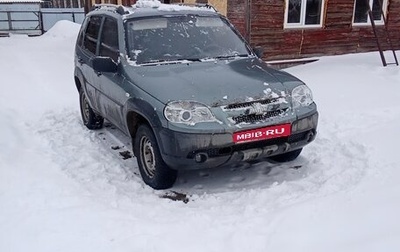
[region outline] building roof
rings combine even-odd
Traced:
[[[0,4],[3,3],[39,3],[44,1],[41,0],[0,0]]]

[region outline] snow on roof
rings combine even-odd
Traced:
[[[169,4],[164,4],[162,3],[158,0],[138,0],[134,6],[133,4],[133,8],[152,8],[157,9],[161,11],[175,11],[192,10],[198,7],[194,6],[183,5]],[[214,12],[216,11],[212,8],[204,8],[204,10],[209,10]]]
[[[136,7],[139,8],[157,8],[161,6],[161,2],[158,0],[138,0],[136,3]]]
[[[42,0],[0,0],[0,3],[38,3],[42,2]]]

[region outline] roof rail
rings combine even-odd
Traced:
[[[196,3],[193,4],[189,3],[179,3],[176,5],[183,6],[189,6],[193,7],[204,8],[212,10],[216,12],[218,12],[216,8],[210,4],[206,3],[208,4]]]
[[[128,14],[129,14],[129,10],[125,7],[121,5],[109,4],[97,4],[93,5],[91,10],[102,10],[111,11],[121,15]]]

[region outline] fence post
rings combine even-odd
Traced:
[[[45,33],[44,29],[43,18],[42,12],[40,7],[39,12],[39,18],[38,16],[39,20],[39,23],[42,35],[43,34]]]
[[[7,11],[7,15],[9,28],[10,32],[12,30],[12,26],[11,13],[10,11]]]

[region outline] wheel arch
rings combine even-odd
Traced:
[[[76,68],[75,71],[74,75],[74,79],[75,85],[78,91],[78,93],[83,86],[84,84],[84,77],[80,69]]]
[[[129,134],[132,139],[135,137],[138,127],[142,124],[147,124],[151,129],[151,126],[147,119],[143,116],[135,111],[129,111],[127,114],[126,118],[127,122],[127,126]]]
[[[127,129],[129,134],[132,139],[135,137],[138,127],[142,124],[148,125],[152,130],[160,146],[160,140],[159,135],[155,129],[160,128],[162,124],[158,115],[156,111],[153,106],[152,106],[147,102],[143,100],[139,99],[130,99],[127,106],[126,121]]]
[[[78,91],[79,92],[82,86],[80,79],[76,76],[74,78],[76,87]]]

